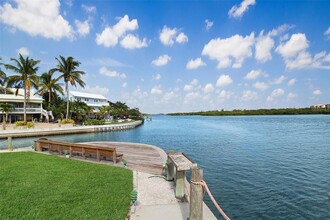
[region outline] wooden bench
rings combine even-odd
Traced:
[[[186,170],[190,170],[190,169],[195,163],[183,153],[181,152],[175,152],[171,151],[167,153],[168,156],[166,164],[167,168],[167,172],[166,177],[168,181],[175,180],[175,194],[176,198],[181,199],[183,199],[185,195],[185,188]]]
[[[123,155],[124,154],[118,154],[115,147],[108,147],[92,145],[84,144],[80,144],[64,142],[53,141],[51,140],[40,139],[36,141],[35,142],[35,150],[38,151],[47,151],[50,153],[56,152],[59,155],[66,155],[66,154],[70,155],[70,157],[76,156],[80,156],[84,158],[85,160],[88,156],[88,158],[92,158],[95,157],[97,161],[101,161],[101,159],[106,160],[110,157],[115,165],[118,159],[120,163],[121,161],[122,163]]]

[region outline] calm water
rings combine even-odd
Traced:
[[[155,116],[152,122],[148,122],[136,129],[123,132],[110,132],[76,135],[60,136],[53,136],[52,139],[74,142],[95,141],[123,141],[144,143],[156,145],[166,150],[184,151],[204,169],[204,177],[215,197],[227,214],[233,219],[330,219],[330,201],[327,195],[330,190],[330,116],[318,115],[312,116],[267,116],[223,117],[201,117],[197,116],[183,117]],[[29,139],[18,139],[14,141],[15,146],[23,146],[32,145],[34,138]],[[216,213],[214,208],[207,196],[206,201],[209,206]]]

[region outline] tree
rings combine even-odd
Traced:
[[[51,100],[51,98],[59,92],[60,94],[64,95],[63,90],[62,86],[61,88],[62,83],[58,83],[58,79],[53,79],[52,77],[54,72],[50,71],[43,73],[40,78],[41,83],[38,85],[41,87],[36,93],[40,94],[41,96],[45,94],[46,93],[48,93],[48,108],[50,108]]]
[[[2,71],[0,67],[0,86],[3,87],[5,83],[6,76],[5,72]],[[0,63],[1,66],[3,64],[1,63]],[[1,57],[0,59],[1,61]]]
[[[73,86],[77,87],[76,86],[77,82],[80,86],[84,87],[85,85],[84,81],[80,77],[86,73],[77,69],[81,63],[75,60],[74,59],[73,57],[69,57],[65,58],[62,56],[58,57],[60,58],[55,58],[58,62],[57,67],[51,70],[53,72],[59,72],[62,74],[56,79],[58,80],[63,77],[65,84],[65,89],[67,96],[67,104],[66,119],[68,119],[69,115],[69,83]]]
[[[12,112],[10,111],[14,110],[14,106],[8,103],[0,103],[0,109],[3,115],[3,130],[6,130],[6,124],[8,112]]]
[[[31,87],[37,88],[39,83],[39,78],[36,73],[38,71],[39,67],[37,67],[37,64],[41,61],[31,59],[27,56],[24,60],[23,55],[19,54],[19,59],[11,58],[11,61],[14,61],[16,65],[4,64],[5,68],[11,70],[18,74],[12,75],[8,77],[7,86],[16,88],[16,92],[15,94],[17,95],[20,88],[23,88],[24,92],[24,123],[28,122],[27,121],[26,112],[26,103],[29,98]]]
[[[91,108],[91,107],[86,104],[87,103],[78,100],[78,101],[70,102],[70,108],[74,114],[73,114],[75,117],[75,121],[80,121],[84,118],[85,118],[88,113],[90,112]]]

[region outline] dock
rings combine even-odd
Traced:
[[[109,147],[115,147],[117,152],[124,155],[123,158],[127,163],[127,167],[131,169],[136,171],[143,172],[156,175],[162,175],[163,164],[167,157],[165,152],[159,148],[155,146],[144,144],[135,143],[121,142],[88,142],[89,145],[93,145]]]
[[[46,128],[35,129],[31,128],[20,129],[8,130],[4,130],[0,132],[0,139],[11,137],[15,138],[34,137],[44,136],[57,135],[69,134],[90,133],[100,132],[119,131],[126,130],[135,128],[143,124],[143,122],[141,121],[135,121],[133,122],[129,122],[121,124],[100,125],[90,126],[82,126],[68,127]]]

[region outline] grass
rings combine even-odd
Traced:
[[[130,196],[132,189],[132,171],[127,169],[98,164],[88,163],[59,157],[50,155],[45,155],[29,152],[22,153],[0,153],[0,219],[103,219],[124,220],[129,210]]]

